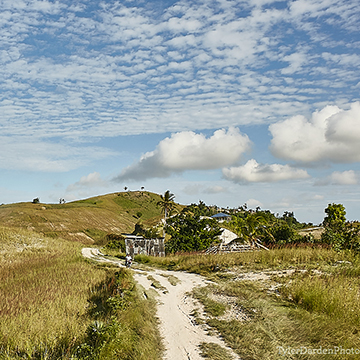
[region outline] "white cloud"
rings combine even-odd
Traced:
[[[203,193],[210,194],[216,194],[223,193],[227,192],[227,189],[224,187],[219,185],[216,185],[208,187],[203,190]]]
[[[68,192],[80,190],[84,188],[95,187],[105,187],[109,185],[107,181],[103,180],[98,172],[95,172],[91,173],[86,176],[81,177],[79,181],[73,184],[71,184],[67,187],[66,191]]]
[[[99,160],[114,155],[114,152],[100,147],[87,147],[73,146],[67,143],[61,144],[35,140],[27,137],[20,137],[9,138],[0,136],[0,169],[9,169],[24,170],[36,172],[65,172],[89,164],[94,161]]]
[[[307,62],[309,61],[308,56],[305,52],[296,52],[298,53],[293,53],[289,55],[283,57],[283,61],[289,62],[289,66],[288,67],[281,70],[281,73],[286,75],[295,73],[300,71]]]
[[[302,116],[296,116],[281,122],[270,125],[269,129],[273,137],[271,141],[270,149],[273,155],[283,159],[306,163],[326,161],[341,163],[360,162],[360,103],[356,102],[351,105],[350,110],[342,110],[336,106],[327,106],[319,112],[314,112],[310,120]]]
[[[272,164],[260,164],[255,160],[253,159],[248,161],[245,165],[237,167],[223,168],[223,174],[225,179],[232,181],[236,183],[259,182],[275,182],[287,180],[304,179],[309,177],[308,173],[304,170],[300,169],[294,169],[288,165]]]
[[[341,171],[335,171],[327,177],[323,179],[319,179],[315,184],[316,185],[324,186],[325,185],[357,185],[359,182],[360,177],[359,176],[356,172],[352,170],[348,170],[348,171],[339,172]]]
[[[173,134],[159,143],[154,151],[144,154],[138,162],[124,169],[114,180],[119,181],[130,179],[138,180],[156,177],[167,177],[174,173],[179,173],[188,170],[202,170],[215,169],[234,164],[239,161],[244,152],[249,151],[251,143],[247,135],[241,134],[237,128],[229,128],[228,130],[222,129],[215,131],[211,138],[206,138],[203,134],[199,134],[189,131],[181,132]]]
[[[331,99],[335,99],[340,92],[344,98],[351,98],[353,89],[350,85],[358,78],[359,57],[356,53],[357,45],[350,41],[336,48],[324,46],[323,38],[331,38],[331,30],[342,30],[351,20],[354,24],[358,13],[354,4],[336,0],[284,2],[282,9],[269,0],[235,1],[177,1],[170,7],[162,4],[151,10],[141,1],[125,2],[111,1],[90,5],[86,1],[68,2],[5,0],[0,4],[0,26],[4,30],[0,41],[0,57],[0,77],[4,80],[2,88],[3,99],[13,99],[13,107],[7,106],[0,119],[12,120],[8,123],[9,133],[20,130],[18,125],[48,122],[41,127],[41,135],[82,136],[88,138],[157,132],[161,129],[172,132],[246,124],[253,122],[273,121],[276,117],[291,116],[304,104],[321,103],[332,88]],[[331,21],[323,28],[323,23],[308,21],[312,16]],[[312,27],[311,32],[298,27],[301,22]],[[317,54],[317,44],[321,41],[321,54]],[[299,82],[296,74],[300,70],[303,77]],[[297,43],[289,41],[289,34],[293,35]],[[309,42],[309,34],[316,34]],[[299,44],[308,44],[304,50]],[[21,126],[25,134],[27,126]],[[339,24],[338,17],[344,19]]]
[[[342,172],[336,171],[331,174],[331,182],[332,184],[343,185],[354,185],[358,184],[358,177],[354,171],[352,170]]]
[[[360,151],[360,102],[354,102],[348,111],[341,111],[335,114],[329,118],[328,124],[325,135],[328,142],[341,145],[348,144],[350,148],[349,150],[351,151],[351,147],[354,151]]]
[[[261,202],[258,200],[251,198],[246,201],[246,203],[248,208],[251,209],[256,209],[254,208],[258,207],[262,208],[263,206],[262,202]]]

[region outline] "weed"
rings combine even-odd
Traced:
[[[229,351],[223,348],[219,345],[214,343],[203,343],[205,342],[201,343],[199,347],[201,351],[200,355],[206,359],[213,360],[231,360],[234,358],[230,355]]]
[[[160,275],[168,279],[169,283],[174,286],[175,286],[181,282],[181,280],[175,276],[173,275],[162,274]]]

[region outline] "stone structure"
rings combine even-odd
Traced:
[[[165,256],[164,238],[146,239],[141,236],[132,235],[126,234],[122,234],[125,238],[126,253],[129,254],[133,257],[136,255],[141,254],[153,256],[157,256],[161,257]]]

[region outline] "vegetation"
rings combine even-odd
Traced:
[[[261,237],[266,236],[266,235],[271,237],[272,235],[268,228],[266,227],[267,223],[266,219],[262,213],[252,213],[245,218],[237,217],[232,221],[231,226],[240,237],[245,242],[252,244]]]
[[[174,199],[175,199],[175,195],[169,192],[171,191],[167,190],[164,194],[164,197],[163,195],[159,195],[161,196],[161,200],[158,201],[157,205],[159,205],[164,213],[165,218],[165,222],[166,222],[167,216],[170,215],[175,206]]]
[[[326,216],[324,219],[323,223],[325,230],[321,238],[321,242],[331,245],[335,249],[339,251],[341,250],[348,249],[359,252],[360,250],[360,224],[358,223],[352,224],[354,223],[347,222],[345,217],[346,213],[344,206],[341,204],[329,204],[325,210]]]
[[[166,242],[166,253],[184,252],[205,250],[213,243],[218,241],[218,237],[222,232],[219,225],[215,219],[200,218],[198,215],[192,215],[192,214],[184,212],[167,220],[166,231],[172,238]]]
[[[21,203],[5,205],[0,206],[0,222],[5,226],[14,228],[31,229],[46,236],[55,238],[60,237],[64,239],[75,241],[90,245],[94,244],[105,245],[107,234],[113,234],[132,233],[136,224],[141,220],[143,227],[149,228],[158,224],[161,219],[161,208],[157,204],[161,199],[160,195],[143,191],[127,191],[95,197],[88,199],[59,204]],[[181,209],[181,205],[176,204],[176,208]]]
[[[213,343],[202,343],[200,346],[201,354],[205,359],[216,360],[230,360],[234,359],[232,357],[227,350],[223,348],[217,344]]]
[[[75,242],[49,238],[30,231],[12,229],[1,227],[0,232],[1,251],[0,256],[0,359],[80,359],[158,359],[162,348],[157,331],[157,324],[154,317],[155,303],[150,299],[144,300],[135,286],[129,272],[88,262],[80,255],[81,245]]]
[[[311,349],[360,349],[359,333],[360,329],[359,287],[360,257],[349,251],[338,252],[333,249],[303,247],[275,248],[269,252],[263,251],[217,255],[174,255],[163,258],[148,258],[147,265],[156,265],[164,268],[197,272],[213,280],[211,285],[194,291],[194,296],[203,303],[205,317],[198,311],[194,312],[195,322],[206,323],[219,332],[229,346],[235,350],[242,359],[312,359]],[[204,357],[217,359],[217,352],[221,353],[222,349],[214,346],[202,345]],[[309,353],[284,356],[284,351],[301,348]],[[339,353],[332,355],[333,359],[344,359],[344,354]],[[327,359],[329,355],[316,354],[316,359]]]
[[[201,302],[205,315],[200,310],[193,312],[198,323],[207,323],[211,330],[219,332],[228,345],[243,359],[311,359],[314,355],[283,353],[291,349],[312,349],[327,348],[360,349],[360,307],[359,303],[360,271],[360,228],[358,223],[347,222],[345,208],[340,204],[329,204],[325,210],[324,229],[321,239],[299,235],[300,230],[313,225],[298,222],[292,212],[276,215],[267,210],[249,210],[245,205],[237,209],[220,209],[233,217],[231,221],[223,225],[236,232],[244,241],[251,242],[257,239],[272,247],[272,251],[253,251],[244,253],[213,255],[196,254],[180,255],[174,253],[200,251],[210,246],[221,232],[218,223],[208,217],[218,212],[219,208],[207,206],[202,202],[185,207],[173,203],[173,195],[168,191],[162,196],[146,192],[127,191],[70,203],[53,204],[27,203],[0,206],[0,221],[7,226],[0,227],[0,359],[70,359],[74,360],[131,359],[160,359],[162,350],[155,314],[155,303],[151,296],[144,298],[142,290],[136,286],[129,271],[84,260],[80,253],[83,244],[99,244],[110,252],[124,251],[123,232],[142,233],[146,236],[157,237],[162,208],[167,216],[173,207],[180,211],[178,215],[167,218],[166,225],[168,237],[166,244],[167,256],[161,259],[143,255],[134,257],[138,262],[167,269],[189,271],[204,275],[213,281],[211,285],[194,291],[193,295]],[[208,359],[231,358],[227,351],[215,344],[203,343],[200,348],[203,356]],[[333,354],[333,359],[343,359],[343,354]],[[175,285],[179,280],[173,276],[168,280]],[[316,359],[326,359],[327,355],[317,354]],[[155,288],[162,287],[149,276]]]

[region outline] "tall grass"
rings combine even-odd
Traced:
[[[207,316],[199,322],[205,321],[219,332],[226,342],[244,359],[260,360],[265,359],[327,359],[330,355],[322,354],[285,354],[279,349],[312,349],[341,347],[345,349],[360,349],[360,307],[359,303],[360,287],[360,264],[358,256],[350,252],[336,252],[330,249],[297,247],[234,254],[214,255],[191,254],[156,258],[141,256],[135,259],[148,265],[154,264],[163,268],[196,272],[209,277],[219,283],[195,291],[195,295],[203,304]],[[247,315],[248,320],[242,321],[236,319],[226,320],[219,318],[222,312],[213,311],[220,305],[211,300],[211,292],[229,297],[237,304],[237,309]],[[273,277],[265,281],[236,281],[238,273],[250,271],[260,272],[267,269],[276,270],[294,269],[292,277]],[[339,353],[331,356],[332,359],[343,359],[344,355]],[[269,290],[276,284],[277,292]],[[221,310],[227,307],[226,299]],[[348,358],[357,358],[354,354]]]
[[[31,354],[37,353],[42,346],[52,350],[59,347],[68,347],[72,341],[85,331],[87,325],[83,318],[87,307],[88,290],[95,283],[104,278],[104,270],[96,270],[81,258],[78,244],[41,237],[37,234],[23,230],[0,229],[0,240],[2,247],[0,262],[0,348],[9,351],[14,348],[18,353]]]
[[[227,271],[237,267],[245,270],[278,269],[283,269],[293,267],[307,269],[322,266],[328,266],[341,261],[350,261],[360,269],[360,264],[359,257],[349,252],[337,252],[331,249],[313,248],[282,248],[268,251],[252,251],[240,253],[220,254],[216,255],[194,254],[172,255],[161,258],[142,255],[136,256],[135,260],[139,262],[164,268],[171,270],[180,270],[194,272],[205,275],[215,272],[222,271]]]
[[[142,299],[132,280],[130,273],[124,272],[114,273],[119,269],[95,264],[82,258],[80,244],[57,239],[46,238],[36,233],[23,230],[0,228],[0,359],[105,359],[145,359],[143,352],[147,350],[149,359],[158,359],[161,349],[154,312],[155,304]],[[93,336],[100,333],[100,339]]]

